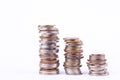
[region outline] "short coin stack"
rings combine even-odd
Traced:
[[[81,69],[80,71],[81,63],[80,59],[84,57],[83,56],[81,53],[83,52],[81,45],[82,47],[83,44],[81,40],[78,39],[80,38],[64,38],[65,43],[66,41],[66,46],[64,50],[66,53],[63,55],[65,55],[65,59],[64,66],[63,64],[66,74],[72,75],[76,75],[81,74]]]
[[[91,54],[90,56],[89,54],[89,59],[87,63],[87,65],[89,69],[89,74],[92,75],[100,76],[104,75],[108,75],[108,73],[106,67],[107,64],[106,63],[105,55],[103,54]]]
[[[40,64],[40,71],[38,71],[42,74],[58,74],[59,72],[58,65],[59,67],[59,62],[58,58],[57,60],[58,56],[56,53],[60,50],[58,49],[59,45],[58,47],[57,43],[59,39],[57,35],[59,33],[58,29],[53,26],[55,25],[39,25],[38,27],[39,31],[41,34],[40,39],[42,40],[38,41],[41,43],[39,53],[41,54],[39,55],[41,59]]]

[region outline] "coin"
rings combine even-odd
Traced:
[[[80,59],[76,58],[66,58],[65,61],[68,62],[80,62]]]
[[[55,27],[54,26],[56,25],[39,25],[38,28],[38,30],[44,31],[47,30],[51,31],[54,30],[59,30]]]
[[[105,55],[103,54],[92,54],[88,57],[91,57],[88,59],[93,60],[105,60]]]
[[[80,59],[84,57],[83,56],[81,53],[83,52],[81,45],[82,47],[83,43],[80,39],[79,41],[79,38],[64,38],[65,43],[66,41],[66,46],[64,50],[66,53],[64,54],[65,56],[65,61],[63,67],[64,65],[66,74],[73,74],[71,75],[81,74],[81,72],[79,68],[83,65],[80,65],[81,62]]]
[[[110,74],[108,72],[102,73],[93,73],[89,72],[89,75],[94,76],[106,76]]]
[[[68,43],[81,43],[83,42],[78,39],[80,38],[71,37],[67,37],[69,38],[64,38],[65,42]]]
[[[46,37],[40,36],[41,40],[47,40],[45,39],[50,40],[59,40],[59,38],[55,36],[56,37]]]
[[[59,63],[53,63],[55,64],[47,63],[40,63],[40,68],[47,69],[56,69],[59,65]]]
[[[54,75],[59,73],[59,70],[57,69],[40,69],[39,73],[41,74]]]
[[[40,37],[39,35],[40,39],[39,42],[41,43],[39,51],[40,55],[39,55],[41,60],[40,63],[39,67],[40,65],[40,73],[43,74],[58,74],[59,72],[58,68],[59,64],[59,60],[58,59],[57,60],[58,56],[59,55],[55,54],[59,52],[58,46],[59,47],[57,44],[58,41],[59,43],[59,39],[57,35],[59,34],[59,32],[57,28],[55,27],[53,26],[55,25],[39,25],[38,27],[39,33],[41,33]]]
[[[70,50],[82,50],[81,47],[72,47],[68,46],[70,47],[66,46],[65,51]]]
[[[64,62],[64,66],[79,66],[80,65],[80,61],[76,62]]]
[[[66,73],[66,74],[73,75],[77,75],[82,74],[79,68],[64,68]]]
[[[52,50],[40,49],[39,52],[43,54],[54,54],[58,52],[58,50]]]
[[[58,58],[58,55],[54,54],[41,54],[39,55],[41,59],[51,59],[52,60]]]
[[[91,54],[90,56],[89,54],[89,59],[87,63],[88,68],[89,70],[89,74],[92,75],[98,75],[96,76],[100,75],[98,76],[105,75],[107,74],[107,68],[106,70],[107,63],[106,62],[105,55],[103,54]]]

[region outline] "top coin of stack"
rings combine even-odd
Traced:
[[[81,45],[82,47],[83,44],[81,40],[78,39],[80,38],[64,38],[65,43],[66,41],[66,46],[64,51],[66,52],[65,55],[65,61],[63,67],[64,65],[66,74],[73,74],[78,75],[76,74],[81,74],[81,72],[79,68],[80,67],[82,66],[80,65],[81,63],[80,59],[84,57],[83,56],[81,53],[83,52]]]
[[[105,54],[91,54],[90,56],[89,54],[89,59],[87,63],[89,70],[89,74],[92,75],[107,75],[108,73],[106,67],[107,64],[106,63]]]
[[[58,59],[57,60],[58,56],[56,53],[60,50],[58,49],[59,45],[58,47],[57,43],[59,40],[58,36],[57,36],[59,32],[57,28],[55,27],[53,26],[55,25],[40,25],[38,26],[39,32],[40,33],[41,33],[40,39],[42,40],[38,41],[41,43],[39,53],[41,54],[39,55],[41,59],[40,64],[40,73],[43,74],[58,74],[59,72],[58,68],[59,64],[59,60]]]

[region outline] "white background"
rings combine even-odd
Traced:
[[[0,80],[119,80],[120,78],[120,27],[120,1],[118,0],[0,0]],[[58,53],[60,61],[61,64],[59,68],[60,70],[60,74],[58,75],[51,76],[41,75],[37,72],[39,72],[39,62],[40,60],[38,54],[39,56],[39,44],[38,40],[39,40],[38,28],[37,26],[41,24],[55,24],[58,29],[59,27],[60,33],[59,35],[60,39],[60,43],[59,41],[60,48],[60,52]],[[64,60],[64,51],[63,51],[65,44],[63,40],[64,37],[79,37],[84,43],[83,50],[84,48],[84,53],[83,53],[85,57],[82,61],[83,66],[81,69],[83,73],[83,75],[73,76],[75,75],[66,75],[64,72],[63,64]],[[90,76],[88,74],[88,70],[86,64],[89,54],[93,54],[91,53],[102,53],[106,54],[106,58],[108,63],[108,70],[110,74],[109,76],[98,77]]]

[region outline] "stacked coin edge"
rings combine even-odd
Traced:
[[[40,40],[39,42],[41,43],[39,53],[40,53],[39,55],[41,60],[40,61],[40,65],[39,63],[40,68],[39,73],[42,74],[59,74],[59,68],[58,70],[59,64],[59,60],[57,59],[58,57],[59,56],[55,53],[58,53],[59,49],[58,50],[59,45],[58,47],[57,42],[59,42],[59,39],[57,35],[59,34],[59,32],[57,28],[55,27],[53,26],[55,25],[39,25],[38,28],[40,34],[41,32]]]
[[[66,41],[66,46],[64,50],[66,53],[63,55],[65,55],[65,59],[64,66],[63,64],[66,74],[71,75],[77,75],[82,74],[80,69],[81,65],[82,67],[80,59],[84,57],[83,56],[81,53],[83,52],[81,45],[82,47],[83,44],[81,40],[78,39],[80,38],[75,38],[69,37],[71,38],[64,38],[65,43]]]
[[[96,76],[104,76],[108,75],[107,68],[106,70],[107,62],[106,64],[105,54],[92,54],[90,55],[89,56],[89,60],[88,58],[87,64],[89,71],[89,75]]]

